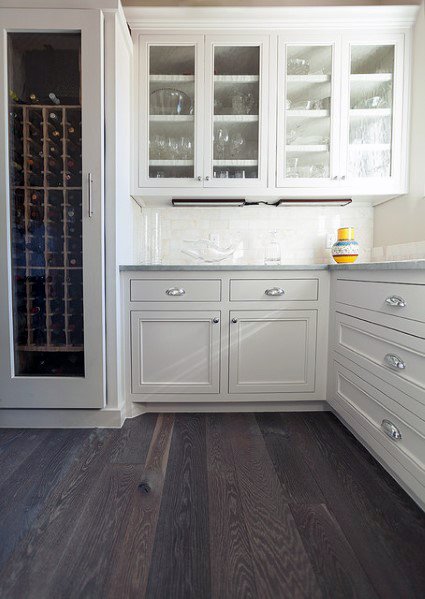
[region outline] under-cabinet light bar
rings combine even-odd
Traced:
[[[342,199],[282,199],[277,202],[275,206],[319,206],[346,206],[352,203],[352,199],[348,198],[344,198]]]
[[[246,203],[245,199],[222,198],[212,199],[202,199],[192,198],[176,199],[172,198],[172,205],[176,207],[243,207]]]

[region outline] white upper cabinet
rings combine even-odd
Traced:
[[[134,195],[176,195],[175,189],[184,190],[188,197],[220,197],[277,198],[369,197],[375,203],[407,192],[410,85],[411,58],[410,49],[411,28],[417,12],[414,7],[319,8],[253,10],[219,9],[192,10],[127,9],[139,60],[136,70],[136,115],[139,123],[134,142],[137,160]]]

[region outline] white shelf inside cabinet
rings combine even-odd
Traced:
[[[259,82],[259,75],[214,75],[214,83],[255,83]]]
[[[392,112],[390,108],[372,108],[368,109],[350,109],[350,117],[367,118],[373,118],[391,116]]]
[[[259,119],[258,115],[214,115],[214,122],[240,123],[249,123],[258,122]]]
[[[149,115],[149,122],[172,122],[176,123],[193,122],[194,120],[194,115]]]
[[[286,152],[290,153],[294,152],[299,153],[307,153],[328,152],[329,150],[329,145],[325,144],[298,145],[292,144],[288,144],[286,147]]]
[[[195,161],[191,160],[178,159],[174,160],[164,160],[160,159],[162,160],[149,160],[149,166],[168,167],[182,167],[193,166]]]
[[[360,144],[350,144],[349,146],[350,150],[359,151],[371,151],[369,152],[378,151],[388,151],[392,148],[390,144],[362,144],[358,143]]]
[[[298,118],[325,118],[330,116],[330,110],[286,110],[287,117]]]
[[[355,83],[360,82],[358,83],[371,82],[384,82],[391,81],[393,77],[391,73],[377,73],[373,74],[350,74],[350,81]]]
[[[316,75],[312,74],[313,75],[287,75],[287,83],[304,83],[308,84],[313,83],[325,83],[330,82],[332,76],[328,75],[320,74]]]
[[[180,83],[190,83],[195,81],[194,75],[149,75],[149,82]]]
[[[231,159],[227,160],[228,159],[224,159],[220,160],[213,160],[213,166],[223,166],[233,167],[231,166],[240,167],[254,167],[258,165],[258,161],[256,160]]]

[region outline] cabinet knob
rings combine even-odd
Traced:
[[[185,294],[185,290],[182,288],[173,287],[168,289],[164,292],[169,296],[181,296]]]
[[[384,419],[383,421],[382,419],[381,427],[385,434],[391,438],[395,440],[400,440],[402,437],[400,430],[390,421],[386,419]]]
[[[236,324],[238,321],[236,318],[232,318],[232,323]]]
[[[206,176],[205,179],[207,181],[211,180],[210,179],[210,176]]]
[[[284,295],[285,291],[281,288],[279,287],[274,287],[265,290],[265,294],[269,296],[279,296]]]
[[[406,307],[407,303],[402,297],[394,295],[395,296],[390,296],[385,299],[385,303],[390,306],[393,307],[397,307],[402,308]]]
[[[344,174],[342,177],[341,175],[341,180],[343,180],[343,182],[346,178],[346,177]]]
[[[391,354],[387,354],[384,359],[386,365],[395,370],[403,370],[406,368],[406,364],[402,359],[395,355]]]
[[[331,179],[335,181],[339,179],[337,178],[339,177],[335,176]]]
[[[220,318],[216,317],[212,319],[212,322],[215,324],[219,323],[219,319]]]
[[[195,178],[199,181],[202,181],[202,176],[198,176]]]

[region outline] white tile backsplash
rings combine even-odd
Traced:
[[[161,224],[161,255],[163,264],[195,264],[197,260],[182,253],[186,240],[208,239],[210,235],[217,235],[222,246],[238,240],[238,249],[232,257],[223,261],[223,264],[264,264],[264,250],[270,230],[277,229],[282,252],[282,263],[291,264],[301,263],[308,264],[332,262],[330,250],[325,248],[327,233],[336,233],[336,229],[343,226],[353,226],[360,246],[360,261],[370,261],[373,244],[373,207],[355,204],[345,207],[287,207],[257,206],[238,208],[200,208],[148,207],[143,209],[145,219],[149,212],[154,210],[159,213]],[[148,253],[149,240],[143,239],[143,226],[140,226],[140,262],[146,262]]]
[[[398,244],[381,247],[374,247],[372,251],[372,260],[376,262],[379,261],[397,261],[404,260],[425,259],[425,241],[414,242],[403,244]]]

